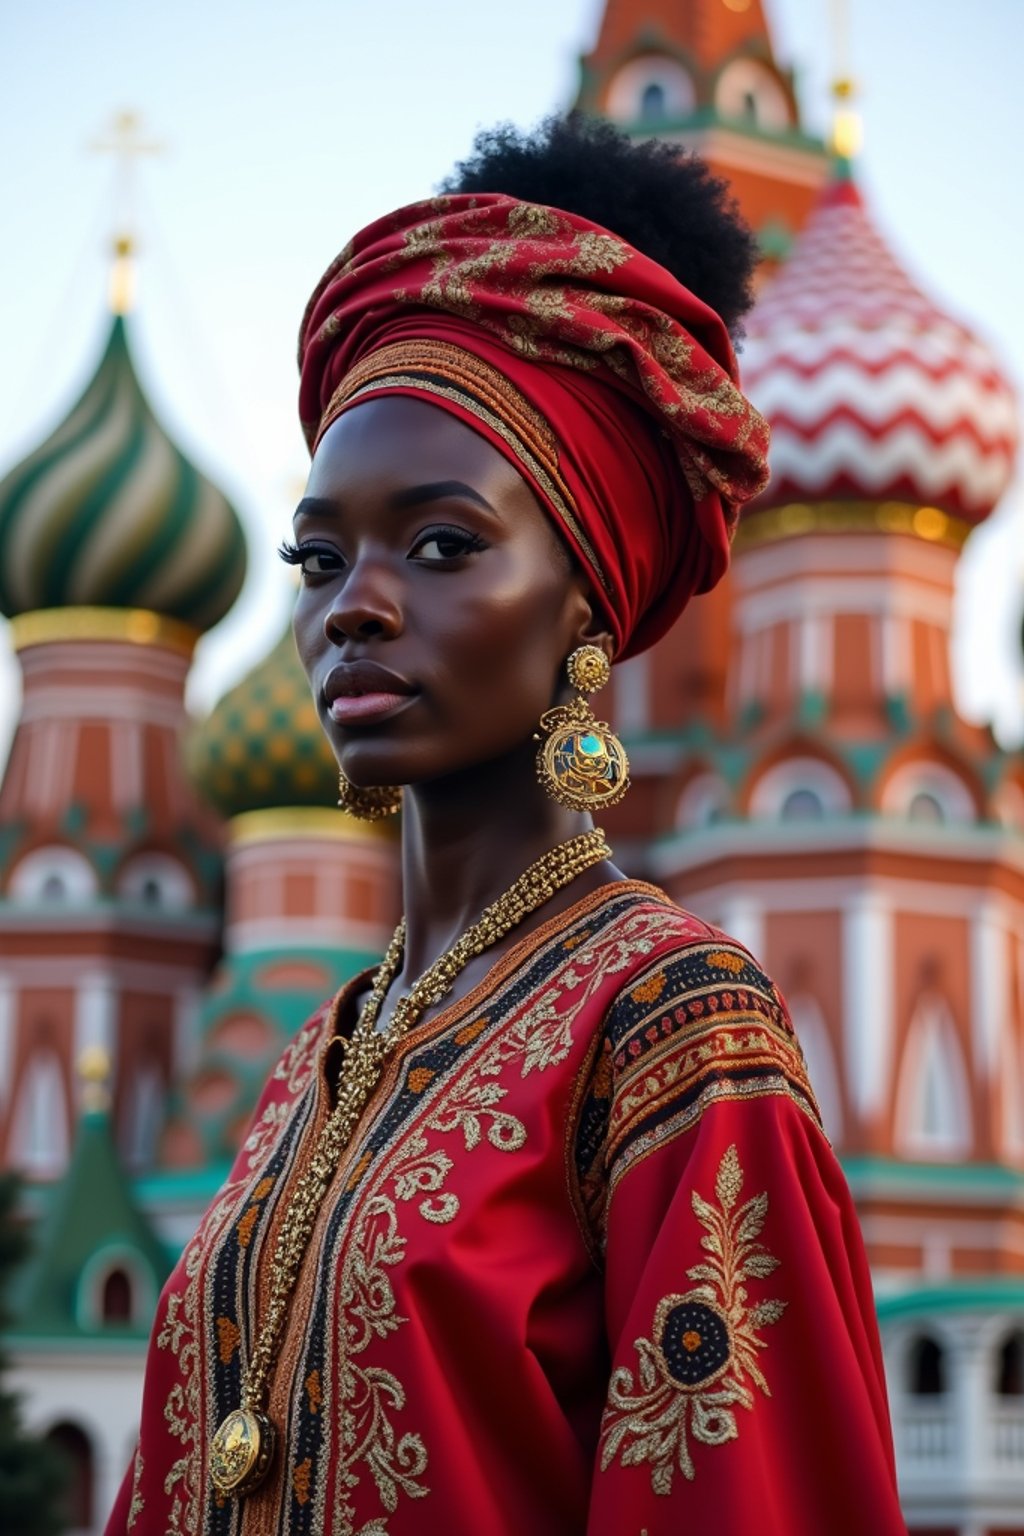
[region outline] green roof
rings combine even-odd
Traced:
[[[172,1266],[168,1254],[134,1200],[115,1147],[107,1111],[90,1109],[82,1115],[68,1169],[55,1190],[41,1224],[33,1256],[20,1275],[12,1300],[14,1320],[11,1332],[16,1337],[66,1339],[147,1337],[156,1297]],[[122,1270],[130,1279],[133,1294],[132,1321],[121,1323],[105,1321],[102,1316],[102,1288],[112,1270]]]
[[[1024,1309],[1024,1277],[981,1277],[974,1280],[922,1288],[876,1299],[879,1322],[884,1323],[902,1318],[952,1311],[977,1311],[989,1313],[1006,1309]]]

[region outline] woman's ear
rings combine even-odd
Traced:
[[[594,599],[591,583],[581,571],[574,575],[574,587],[570,622],[571,650],[586,644],[596,645],[603,651],[609,662],[613,661],[615,653],[615,642],[602,609]]]

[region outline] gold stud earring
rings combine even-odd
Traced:
[[[369,821],[381,820],[398,812],[402,802],[402,791],[400,786],[378,786],[356,787],[344,773],[339,772],[339,795],[338,806],[345,812],[359,819]]]
[[[585,695],[601,689],[610,677],[610,664],[601,648],[588,643],[575,650],[566,661],[568,677],[578,696],[568,704],[554,707],[541,716],[540,729],[534,739],[541,743],[536,760],[538,779],[552,798],[571,810],[586,811],[618,802],[629,787],[628,760],[623,746],[606,722],[596,720]]]

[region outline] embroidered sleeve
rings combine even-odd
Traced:
[[[734,942],[712,938],[664,955],[635,977],[611,1009],[578,1105],[574,1147],[574,1179],[584,1223],[596,1252],[604,1249],[609,1205],[621,1180],[635,1165],[694,1128],[710,1104],[778,1095],[787,1098],[820,1127],[818,1111],[792,1026],[776,989],[745,950]]]
[[[799,1049],[780,997],[743,949],[730,942],[703,939],[645,966],[613,1005],[578,1101],[575,1144],[577,1175],[604,1275],[605,1323],[610,1366],[595,1459],[587,1536],[667,1536],[683,1529],[729,1536],[906,1536],[898,1500],[870,1278],[850,1194],[820,1125]]]
[[[713,1200],[706,1200],[695,1190],[690,1194],[694,1218],[704,1230],[700,1240],[706,1256],[684,1272],[696,1284],[682,1293],[663,1296],[656,1307],[650,1336],[636,1339],[637,1371],[621,1366],[613,1372],[601,1433],[600,1465],[603,1472],[617,1458],[625,1465],[649,1464],[653,1493],[670,1494],[676,1467],[688,1481],[696,1476],[690,1440],[714,1447],[738,1437],[737,1408],[753,1409],[756,1390],[770,1397],[770,1387],[757,1358],[767,1343],[762,1330],[780,1319],[787,1303],[778,1299],[753,1301],[744,1282],[765,1279],[779,1263],[758,1239],[769,1208],[766,1192],[740,1201],[744,1177],[735,1146],[730,1144],[718,1169]]]

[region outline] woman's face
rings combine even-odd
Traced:
[[[529,741],[542,712],[551,706],[562,680],[565,657],[594,630],[585,579],[575,572],[545,513],[515,469],[489,442],[451,415],[420,400],[394,396],[375,398],[347,411],[324,433],[293,526],[303,580],[293,620],[296,642],[325,731],[347,776],[357,785],[426,783],[501,757]]]

